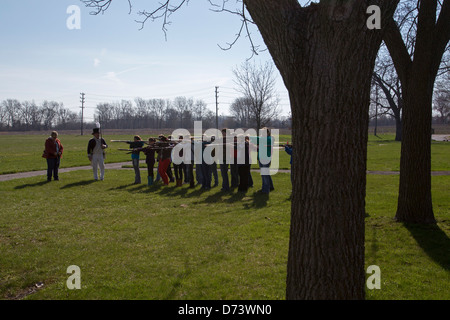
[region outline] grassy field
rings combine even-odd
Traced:
[[[46,170],[47,166],[46,162],[42,155],[44,149],[44,145],[47,135],[0,135],[0,174],[5,174],[30,171]],[[82,136],[73,134],[69,135],[60,134],[59,137],[64,147],[64,152],[60,167],[62,168],[90,165],[87,156],[87,143],[92,136],[86,135]],[[131,166],[131,156],[125,152],[117,150],[120,148],[128,148],[128,144],[119,142],[109,142],[112,140],[132,140],[133,135],[116,134],[116,135],[103,136],[109,146],[106,158],[105,163],[110,163],[130,161]],[[279,169],[290,169],[290,157],[282,150],[279,151]],[[284,143],[291,138],[288,136],[280,136],[280,140]],[[140,136],[145,140],[148,136]]]
[[[290,174],[279,173],[273,178],[276,190],[266,197],[255,192],[260,186],[260,178],[254,173],[255,187],[247,193],[221,193],[217,187],[209,190],[156,186],[151,187],[129,184],[133,174],[131,170],[109,170],[104,182],[93,182],[89,171],[78,171],[62,174],[59,182],[44,183],[39,177],[0,182],[3,205],[0,220],[0,244],[2,249],[0,275],[0,297],[4,299],[23,298],[34,299],[284,299],[290,216]],[[381,290],[367,290],[367,299],[450,299],[450,262],[449,241],[450,231],[449,176],[433,177],[433,197],[438,224],[434,227],[407,225],[394,222],[398,176],[383,176],[369,175],[367,190],[366,246],[366,265],[378,265],[381,269]],[[81,268],[81,290],[68,290],[66,268],[75,264]],[[31,295],[33,285],[43,281],[44,287]]]
[[[45,159],[41,157],[43,152],[46,135],[0,135],[0,174],[14,173],[19,172],[42,170],[46,170],[46,163]],[[369,134],[367,162],[367,169],[372,171],[399,171],[400,151],[401,143],[394,140],[394,135],[390,134],[385,134],[378,138]],[[90,165],[87,157],[87,143],[91,136],[87,135],[81,136],[73,134],[69,135],[60,134],[60,138],[64,147],[64,153],[60,168],[62,168]],[[129,146],[124,143],[110,142],[110,140],[131,140],[133,135],[116,134],[118,135],[108,135],[104,137],[109,145],[107,152],[106,163],[122,162],[129,161],[131,167],[130,155],[123,151],[117,150],[120,148],[126,148]],[[432,142],[432,171],[450,171],[450,143],[446,142]],[[281,149],[279,152],[279,169],[290,169],[290,157]],[[281,144],[291,140],[291,137],[287,135],[280,135],[279,140]],[[142,135],[143,140],[148,137]]]
[[[255,186],[246,193],[222,193],[218,187],[205,192],[198,188],[133,185],[134,173],[130,170],[107,170],[104,181],[93,182],[91,170],[62,173],[59,181],[46,183],[43,176],[0,182],[2,205],[0,216],[0,299],[284,299],[290,218],[290,199],[291,187],[289,173],[279,173],[273,177],[275,189],[269,197],[255,193],[261,186],[261,179],[257,173],[253,173]],[[450,299],[450,205],[449,200],[450,176],[432,176],[432,192],[435,216],[438,222],[436,226],[405,225],[394,221],[398,189],[398,176],[368,175],[366,203],[366,266],[377,265],[381,268],[381,290],[366,290],[368,299]],[[382,140],[369,138],[368,170],[394,170],[398,160],[399,144],[387,136]],[[86,165],[85,153],[86,137],[61,136],[67,151],[65,162],[74,157],[73,165]],[[449,170],[449,143],[433,143],[433,170]],[[67,268],[75,264],[81,268],[81,290],[70,290],[66,288]],[[46,162],[40,157],[45,137],[29,137],[21,142],[32,145],[37,142],[41,145],[32,152],[24,152],[23,157],[30,160],[36,152],[40,162]],[[115,151],[110,147],[108,160],[127,161],[129,156]],[[12,140],[17,142],[24,136],[9,136],[10,140],[2,140],[2,144]],[[17,144],[10,143],[9,150],[18,154]],[[108,137],[108,139],[129,139],[129,136]],[[43,288],[35,289],[35,283],[44,283]],[[30,170],[18,165],[17,171]],[[7,168],[2,159],[1,169]]]

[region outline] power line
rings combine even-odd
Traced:
[[[216,104],[216,126],[217,130],[219,128],[218,123],[218,88],[220,87],[216,86],[215,88]]]

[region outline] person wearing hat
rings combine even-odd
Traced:
[[[98,173],[98,169],[100,169],[100,180],[104,180],[104,164],[105,152],[104,150],[108,147],[104,139],[100,137],[100,128],[94,128],[92,134],[93,138],[89,140],[87,149],[88,157],[91,162],[93,169],[94,179],[99,181]]]

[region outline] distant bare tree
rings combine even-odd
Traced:
[[[279,110],[278,106],[279,102],[279,99],[276,93],[275,86],[276,83],[272,64],[267,62],[263,65],[256,66],[256,63],[251,64],[248,60],[239,67],[232,70],[235,77],[235,82],[238,86],[238,91],[242,93],[248,104],[250,111],[250,118],[255,122],[257,130],[269,124],[272,119],[278,116]]]
[[[194,103],[192,98],[189,99],[185,97],[179,96],[174,99],[173,103],[173,107],[178,113],[180,120],[180,127],[184,127],[182,126],[185,125],[185,121],[190,117],[189,112],[193,109]]]
[[[3,101],[0,105],[0,128],[3,128],[1,127],[6,126],[6,121],[8,117],[6,109],[3,104]]]
[[[37,107],[34,101],[23,101],[21,104],[20,114],[20,118],[22,122],[25,126],[25,129],[28,130],[32,125],[32,116],[34,111]]]
[[[11,128],[18,124],[18,120],[20,112],[21,107],[21,103],[18,100],[14,99],[9,99],[2,101],[2,105],[7,116],[6,117],[6,126]]]
[[[250,126],[251,101],[247,98],[243,97],[239,98],[236,98],[230,107],[230,112],[231,114],[235,119],[238,125],[239,126],[247,128]]]
[[[403,101],[400,81],[392,65],[381,65],[383,66],[378,66],[373,75],[373,79],[372,90],[374,91],[371,96],[371,100],[375,107],[381,109],[377,116],[389,115],[395,119],[396,127],[396,134],[395,141],[401,141],[402,127],[402,113]]]
[[[169,103],[170,102],[163,99],[151,99],[149,102],[152,115],[155,117],[156,122],[156,126],[158,129],[163,127],[162,126],[162,125],[165,115],[166,108]]]
[[[113,107],[110,103],[99,103],[96,108],[95,115],[95,117],[96,121],[100,122],[102,128],[108,127],[108,124],[113,120],[113,116],[114,112]]]
[[[433,107],[433,110],[439,114],[440,119],[441,123],[449,123],[450,119],[450,80],[448,76],[446,80],[440,81],[436,83]]]
[[[54,101],[49,101],[45,100],[42,104],[41,109],[43,116],[43,123],[44,129],[48,130],[49,129],[53,127],[56,118],[59,106],[59,103]]]
[[[134,128],[133,119],[135,113],[135,109],[133,107],[132,101],[126,100],[121,100],[119,104],[120,113],[120,117],[121,127],[119,128]]]
[[[201,100],[196,100],[195,104],[193,108],[193,116],[195,121],[202,121],[207,111],[207,105],[205,101]]]

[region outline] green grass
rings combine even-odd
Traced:
[[[381,138],[379,138],[369,134],[368,148],[367,165],[368,170],[375,171],[400,171],[400,160],[401,142],[395,141],[395,135],[387,134],[378,136]],[[431,141],[431,171],[450,171],[450,143],[446,142],[441,142]]]
[[[42,155],[44,148],[44,144],[47,137],[44,133],[43,135],[0,135],[0,174],[5,174],[30,171],[46,170],[47,166],[46,162]],[[89,161],[87,157],[87,144],[91,136],[87,135],[82,136],[78,135],[68,135],[60,134],[59,137],[64,147],[64,152],[60,168],[64,168],[89,165]],[[117,142],[110,142],[110,140],[131,140],[133,135],[109,135],[104,137],[109,146],[106,158],[105,163],[110,163],[130,161],[131,167],[131,155],[117,149],[121,148],[128,148],[128,144]],[[290,169],[290,158],[282,148],[279,152],[279,169]],[[146,136],[142,135],[142,139],[146,139]],[[254,169],[259,166],[253,165]],[[145,157],[141,154],[142,158]]]
[[[90,170],[61,174],[61,181],[46,183],[42,177],[37,177],[1,182],[0,187],[3,203],[0,218],[0,298],[7,299],[22,296],[27,299],[284,299],[290,218],[290,175],[281,173],[274,176],[275,191],[267,197],[254,193],[261,187],[260,177],[254,172],[255,187],[247,193],[221,193],[217,187],[209,190],[157,186],[134,185],[132,170],[107,170],[105,181],[93,183]],[[381,269],[382,290],[367,290],[367,299],[450,299],[449,257],[450,211],[448,196],[450,176],[433,177],[433,199],[438,223],[436,227],[408,226],[394,222],[398,176],[382,176],[368,175],[367,191],[366,246],[366,266],[377,264]],[[81,290],[68,290],[66,268],[71,265],[78,265],[81,269]],[[36,282],[44,282],[44,287],[33,294],[25,295]]]
[[[46,170],[46,163],[45,159],[41,157],[44,147],[44,143],[47,136],[43,135],[0,135],[0,174],[14,173],[19,172],[42,170]],[[379,171],[399,171],[400,161],[400,151],[401,143],[394,141],[394,135],[385,134],[379,138],[369,135],[367,162],[367,166],[368,170]],[[89,165],[89,161],[86,153],[87,143],[91,136],[67,135],[62,134],[60,137],[65,149],[61,165],[61,168]],[[107,152],[106,163],[121,162],[130,161],[130,168],[131,166],[130,155],[123,151],[116,150],[119,148],[127,148],[128,145],[124,143],[110,142],[110,140],[130,140],[132,135],[109,135],[104,137],[109,145]],[[450,171],[450,144],[447,142],[432,142],[432,171]],[[290,169],[290,156],[286,154],[284,150],[280,148],[279,153],[279,169]],[[281,135],[279,139],[280,143],[291,141],[290,136],[285,135]],[[257,168],[257,164],[252,167]],[[145,139],[146,135],[141,137]]]
[[[450,204],[448,200],[450,185],[450,176],[432,176],[432,193],[434,208],[434,213],[437,220],[437,226],[428,226],[398,223],[393,220],[397,202],[399,176],[368,175],[366,203],[366,265],[378,265],[381,269],[381,290],[367,290],[367,299],[441,299],[450,300]]]
[[[196,189],[155,186],[151,187],[130,184],[133,172],[108,170],[104,182],[92,182],[90,170],[61,174],[60,182],[42,183],[42,178],[32,178],[1,183],[0,188],[5,203],[0,218],[0,241],[2,248],[0,278],[2,282],[0,293],[4,298],[13,297],[39,281],[46,283],[46,289],[28,297],[34,299],[234,299],[283,299],[283,288],[289,220],[289,194],[284,191],[289,185],[289,175],[280,175],[277,189],[270,200],[253,192],[260,187],[260,180],[255,175],[255,186],[248,194],[236,193],[221,193],[218,188],[205,192]],[[77,264],[82,270],[82,290],[69,291],[65,287],[66,267]]]
[[[93,182],[91,170],[60,173],[60,182],[45,183],[45,176],[0,182],[2,205],[0,216],[0,299],[24,298],[29,299],[284,299],[290,218],[290,175],[283,172],[274,176],[275,191],[268,198],[254,193],[262,186],[258,173],[253,173],[254,187],[247,193],[221,193],[218,187],[206,192],[196,189],[131,184],[135,179],[132,170],[107,170],[104,182]],[[436,226],[405,225],[394,221],[398,190],[398,176],[368,175],[366,203],[366,266],[377,265],[381,268],[381,290],[367,290],[367,299],[450,299],[450,205],[449,200],[450,176],[432,176],[432,192]],[[0,173],[46,169],[46,164],[41,155],[46,136],[30,135],[0,136]],[[400,143],[394,141],[393,135],[383,135],[381,139],[369,135],[368,150],[368,170],[399,170]],[[90,136],[61,135],[65,150],[62,167],[88,165],[85,147]],[[450,144],[432,142],[432,170],[449,170]],[[129,140],[130,136],[112,135],[107,137],[109,145],[107,162],[129,161],[130,155],[117,150],[126,144],[109,142],[110,139]],[[77,264],[81,269],[81,290],[68,290],[66,268]],[[280,149],[280,169],[289,168],[289,156]],[[29,294],[36,282],[44,282],[44,288]],[[284,136],[279,141],[291,140]]]

